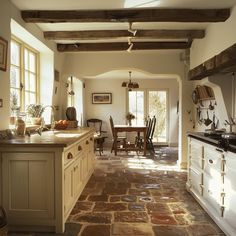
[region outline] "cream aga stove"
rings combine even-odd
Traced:
[[[225,151],[217,146],[213,140],[212,144],[208,138],[207,140],[197,135],[189,135],[188,140],[188,180],[186,185],[188,190],[208,213],[212,218],[225,233],[227,235],[232,236],[236,235],[236,180],[236,153],[232,151]]]

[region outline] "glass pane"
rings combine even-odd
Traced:
[[[18,112],[19,112],[21,103],[20,102],[20,90],[18,89],[12,89],[11,87],[10,92],[10,103],[11,115],[16,116],[17,116]]]
[[[29,76],[29,72],[25,71],[24,74],[24,80],[25,90],[29,91],[30,89],[30,83]]]
[[[30,101],[30,93],[29,92],[25,92],[25,105],[24,109],[26,110],[26,108],[28,105],[34,103]]]
[[[29,65],[28,56],[29,56],[28,51],[27,49],[24,49],[24,67],[27,71],[29,69]]]
[[[32,72],[36,72],[36,67],[35,69],[36,62],[35,64],[36,59],[35,54],[34,55],[31,51],[29,54],[29,70]]]
[[[129,91],[129,112],[130,112],[135,115],[135,118],[133,123],[137,125],[143,125],[144,123],[144,92],[142,91]]]
[[[30,73],[30,81],[29,79],[30,87],[30,91],[36,92],[36,78],[34,74]]]
[[[32,104],[36,104],[36,94],[34,93],[30,93],[30,103]]]
[[[167,142],[167,92],[165,91],[149,91],[149,114],[151,117],[155,115],[157,119],[156,124],[154,135],[154,142]]]
[[[13,64],[17,66],[19,66],[20,62],[20,48],[19,44],[13,41],[11,41],[11,64]]]
[[[13,66],[11,66],[10,71],[10,87],[19,88],[20,88],[20,72],[18,68]]]

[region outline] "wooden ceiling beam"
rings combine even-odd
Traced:
[[[127,50],[129,46],[128,43],[78,43],[74,44],[57,44],[57,50],[60,52],[73,52],[92,51],[123,51]],[[133,46],[132,51],[135,50],[150,50],[171,49],[186,49],[191,47],[191,41],[189,42],[137,42],[133,43]]]
[[[228,19],[230,15],[230,9],[165,9],[161,8],[157,9],[146,9],[136,9],[102,10],[53,10],[29,10],[21,11],[21,16],[25,22],[36,23],[48,23],[71,22],[220,22],[224,21]]]
[[[134,37],[132,33],[131,33],[126,30],[99,30],[94,31],[48,31],[44,32],[44,35],[45,39],[50,40],[89,40],[110,39],[116,39],[126,37]],[[138,30],[136,34],[135,35],[135,39],[181,39],[186,38],[191,39],[198,38],[204,38],[205,34],[205,30]]]

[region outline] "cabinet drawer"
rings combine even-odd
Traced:
[[[84,140],[79,141],[81,142],[76,143],[74,148],[75,150],[75,154],[76,156],[79,155],[84,151],[85,151],[86,147],[85,142]]]
[[[222,191],[222,185],[219,181],[215,180],[211,177],[206,174],[204,174],[204,188],[203,192],[204,200],[219,213],[220,216],[221,214],[221,208],[223,204]]]
[[[191,184],[190,189],[198,195],[202,195],[202,182],[203,184],[202,177],[202,173],[199,172],[191,168],[189,170],[189,174],[190,186]]]
[[[207,146],[204,151],[204,170],[206,174],[207,174],[214,179],[220,182],[221,180],[221,172],[223,172],[223,163],[224,165],[223,155],[214,150],[214,147],[209,147]]]
[[[69,149],[65,151],[64,152],[63,156],[64,160],[64,165],[67,165],[72,162],[75,158],[75,146],[74,146]]]

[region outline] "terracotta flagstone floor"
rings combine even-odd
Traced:
[[[77,202],[67,222],[65,235],[70,236],[173,236],[189,236],[224,235],[223,233],[187,191],[185,188],[186,179],[187,175],[185,171],[179,171],[176,165],[177,157],[178,153],[176,148],[161,148],[153,155],[146,157],[132,153],[128,155],[121,153],[117,156],[112,155],[109,150],[105,151],[103,156],[97,156],[95,171],[89,181]],[[37,234],[35,233],[31,235],[56,235],[54,234]]]

